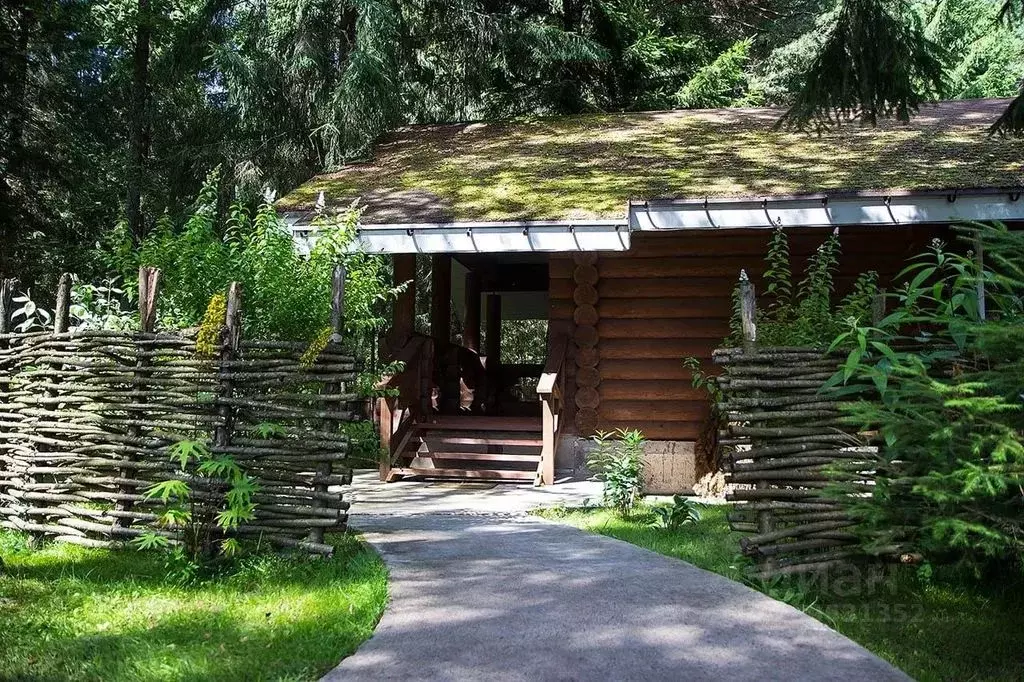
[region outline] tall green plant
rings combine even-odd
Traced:
[[[1024,557],[1024,234],[1003,227],[973,224],[958,228],[973,248],[982,247],[984,267],[972,252],[955,253],[938,241],[903,272],[906,284],[889,298],[895,310],[874,326],[854,324],[833,343],[853,346],[843,367],[830,383],[835,391],[861,394],[848,413],[852,422],[878,434],[879,448],[875,489],[870,496],[856,498],[855,508],[870,543],[910,548],[935,561],[953,558],[977,565],[990,561],[1013,562],[1019,567]],[[985,314],[980,304],[979,284],[984,288]]]
[[[639,430],[618,429],[612,432],[598,431],[593,438],[594,448],[587,458],[587,464],[603,484],[603,499],[605,504],[613,508],[621,515],[629,515],[642,494],[642,475],[645,438]]]
[[[865,325],[870,319],[872,303],[878,292],[878,274],[871,270],[858,276],[850,293],[834,304],[834,280],[838,270],[841,248],[838,230],[829,235],[808,259],[802,280],[794,287],[791,259],[787,233],[780,227],[771,236],[765,258],[766,267],[763,279],[766,285],[757,305],[757,326],[758,342],[764,345],[825,347],[848,325],[851,318]],[[730,343],[741,342],[739,287],[733,291],[733,311],[730,323]]]

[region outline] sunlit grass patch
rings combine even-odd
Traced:
[[[21,535],[0,532],[0,556],[5,564],[0,574],[0,680],[297,680],[318,678],[369,637],[381,615],[387,598],[386,571],[379,557],[351,535],[334,535],[335,556],[328,560],[301,555],[258,555],[246,558],[228,574],[193,586],[182,586],[166,578],[160,554],[88,549],[60,543],[29,551]]]

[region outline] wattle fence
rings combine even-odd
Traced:
[[[160,273],[148,269],[140,278],[140,313],[143,331],[67,330],[70,277],[62,277],[53,331],[12,333],[10,316],[13,281],[4,281],[0,297],[0,526],[89,546],[114,547],[151,530],[174,538],[175,531],[156,524],[161,503],[142,493],[154,483],[176,477],[188,480],[197,497],[221,495],[212,479],[188,479],[168,458],[168,447],[181,440],[208,440],[212,454],[230,455],[257,484],[255,519],[238,527],[238,536],[330,555],[323,533],[346,527],[348,503],[334,487],[351,482],[346,443],[340,425],[350,417],[349,405],[358,398],[345,388],[354,380],[354,360],[338,346],[343,309],[344,270],[335,273],[335,307],[331,343],[314,358],[307,357],[308,343],[242,340],[241,288],[233,283],[227,295],[225,319],[213,358],[197,352],[195,334],[152,332]]]
[[[842,400],[821,391],[822,386],[837,370],[843,359],[814,348],[757,346],[756,339],[753,286],[741,280],[741,311],[745,344],[741,347],[716,349],[712,358],[724,369],[717,382],[722,394],[717,408],[723,425],[718,435],[726,477],[731,489],[726,498],[737,504],[728,516],[732,529],[748,534],[741,539],[742,552],[755,559],[759,577],[819,571],[865,556],[848,510],[851,499],[871,492],[877,449],[842,418]]]

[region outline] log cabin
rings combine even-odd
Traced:
[[[813,133],[776,130],[779,109],[735,109],[573,116],[524,121],[412,126],[397,131],[376,145],[372,158],[312,179],[279,201],[279,209],[300,245],[315,239],[315,213],[359,201],[362,212],[355,248],[392,256],[395,282],[412,282],[395,303],[388,351],[405,369],[387,381],[396,395],[379,400],[383,478],[505,479],[549,484],[561,477],[584,475],[588,439],[599,430],[640,429],[648,440],[645,478],[649,492],[686,492],[707,464],[701,445],[709,414],[708,398],[693,386],[684,358],[706,361],[728,332],[732,291],[742,269],[757,283],[770,233],[779,226],[788,232],[794,265],[802,263],[832,230],[839,229],[842,250],[837,296],[864,270],[875,269],[886,287],[911,257],[962,220],[1024,220],[1022,141],[988,135],[988,127],[1007,103],[1001,100],[947,101],[925,106],[909,123],[887,121],[873,128],[850,124]],[[518,319],[542,326],[535,356],[525,358],[503,337]],[[416,330],[416,264],[430,268],[429,326]]]

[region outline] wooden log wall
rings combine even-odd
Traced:
[[[715,371],[711,353],[729,333],[728,322],[731,315],[731,293],[743,268],[759,286],[770,232],[766,230],[724,230],[633,234],[630,252],[601,254],[595,262],[597,280],[594,289],[597,337],[593,358],[600,358],[596,429],[639,428],[651,440],[696,440],[708,423],[709,407],[704,392],[691,386],[691,372],[682,366],[683,359],[692,355],[702,360],[708,370]],[[843,228],[840,233],[842,252],[836,286],[838,296],[845,295],[861,271],[877,269],[883,284],[906,265],[906,259],[924,249],[932,238],[946,235],[947,229],[938,225],[892,228]],[[553,257],[550,263],[550,320],[573,322],[577,310],[575,273],[577,264],[572,257]],[[789,233],[795,282],[802,277],[802,265],[830,233],[830,229],[804,228]],[[568,387],[575,391],[575,380]]]
[[[255,520],[242,525],[237,534],[277,545],[330,554],[332,547],[323,542],[323,531],[346,527],[348,502],[332,486],[350,483],[352,473],[347,463],[347,439],[339,430],[357,396],[345,389],[354,379],[354,359],[337,346],[338,335],[311,364],[303,357],[309,345],[301,342],[244,340],[236,336],[219,359],[197,356],[195,338],[181,334],[92,330],[24,333],[0,332],[0,526],[92,546],[118,546],[149,529],[174,534],[155,525],[160,502],[144,498],[143,493],[153,483],[180,475],[168,459],[168,447],[181,439],[212,439],[212,453],[231,455],[259,485]],[[199,481],[191,481],[198,497],[216,494]]]

